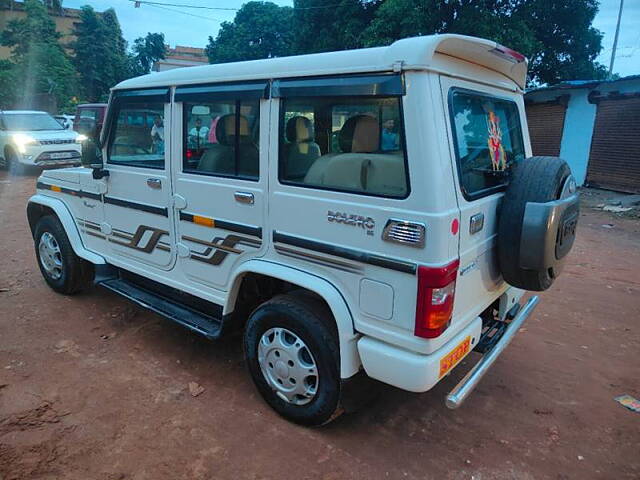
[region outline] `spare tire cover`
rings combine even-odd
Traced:
[[[560,272],[565,258],[573,244],[579,209],[579,204],[575,181],[566,162],[556,157],[531,157],[516,164],[513,168],[499,214],[498,225],[498,256],[500,269],[505,281],[513,286],[527,290],[542,291],[550,287]]]

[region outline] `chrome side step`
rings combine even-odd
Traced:
[[[447,396],[445,402],[446,406],[451,409],[455,409],[460,406],[477,385],[484,375],[511,341],[522,325],[527,319],[540,301],[538,296],[533,296],[527,302],[518,312],[503,333],[500,339],[495,343],[491,349],[486,352],[482,358],[466,375]]]

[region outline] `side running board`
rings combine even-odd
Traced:
[[[175,322],[210,339],[216,339],[220,337],[222,330],[222,324],[221,319],[199,312],[160,294],[144,288],[124,278],[107,278],[103,279],[97,279],[96,284],[117,293],[141,306]]]

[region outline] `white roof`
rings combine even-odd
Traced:
[[[0,113],[5,114],[46,114],[48,113],[44,111],[24,110],[0,110]]]
[[[118,84],[114,89],[125,89],[219,82],[357,73],[392,71],[400,61],[404,70],[424,70],[435,69],[442,70],[442,60],[435,57],[438,53],[475,63],[500,73],[514,82],[522,89],[525,85],[527,64],[526,60],[519,63],[497,54],[492,50],[503,47],[493,41],[461,35],[445,34],[401,39],[386,47],[352,50],[239,62],[199,66],[154,73],[126,80]]]

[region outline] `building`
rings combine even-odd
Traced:
[[[156,71],[164,71],[179,68],[209,64],[206,54],[204,49],[200,48],[182,46],[178,45],[173,49],[166,45],[166,55],[165,59],[159,60],[154,63],[153,70]]]
[[[58,32],[62,34],[60,41],[61,45],[67,45],[76,39],[72,34],[74,25],[79,21],[80,10],[71,8],[63,8],[59,10],[55,9],[49,9],[49,14],[54,21]],[[0,4],[0,31],[3,31],[11,20],[25,18],[26,14],[24,10],[24,6],[22,2],[14,1]],[[11,55],[11,49],[0,45],[0,59],[8,59]]]
[[[568,162],[578,183],[617,191],[640,193],[640,74],[614,80],[600,81],[571,81],[528,91],[525,96],[528,123],[534,155],[560,156]]]

